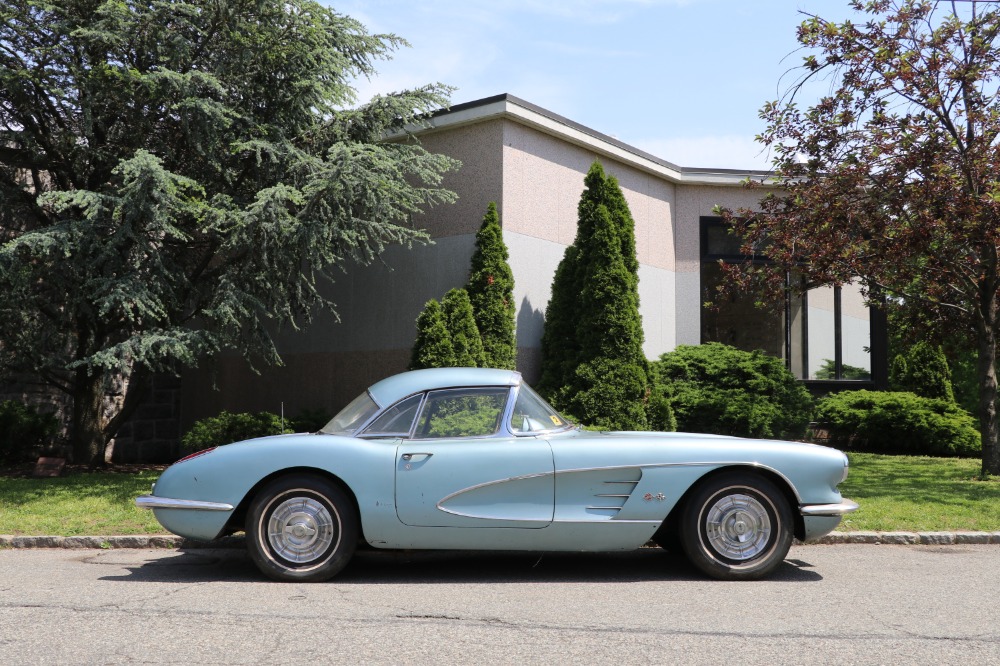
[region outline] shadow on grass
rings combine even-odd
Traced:
[[[98,498],[115,503],[131,503],[137,495],[148,493],[151,485],[161,473],[153,470],[134,474],[94,473],[75,474],[63,477],[37,479],[33,478],[0,478],[0,503],[9,504],[13,506],[30,504],[43,501],[50,502],[61,497],[78,500],[91,497]]]

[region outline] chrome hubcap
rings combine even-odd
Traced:
[[[271,515],[268,524],[268,542],[276,554],[287,561],[299,564],[309,563],[323,556],[337,537],[337,523],[334,517],[324,504],[314,499],[306,497],[296,497],[280,503]]]
[[[723,496],[711,505],[706,514],[705,523],[706,537],[713,550],[722,556],[731,560],[744,561],[754,558],[766,549],[770,538],[772,527],[766,508],[757,498],[746,494],[733,494]]]

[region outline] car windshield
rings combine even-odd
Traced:
[[[514,433],[534,433],[562,429],[573,425],[559,414],[526,384],[521,384],[511,418],[511,427]]]
[[[374,415],[379,407],[366,392],[358,396],[321,429],[320,433],[339,435],[351,435]]]

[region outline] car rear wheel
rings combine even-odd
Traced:
[[[713,578],[725,580],[752,580],[765,576],[783,561],[792,543],[793,529],[791,508],[786,498],[772,482],[756,474],[740,472],[729,472],[710,478],[700,485],[687,501],[679,525],[680,544],[688,559],[699,569]]]
[[[280,477],[262,488],[251,503],[246,522],[248,551],[253,561],[263,573],[274,580],[307,582],[327,580],[342,570],[353,554],[358,537],[358,522],[353,505],[341,489],[322,477],[305,474]]]

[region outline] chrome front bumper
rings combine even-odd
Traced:
[[[180,509],[210,511],[231,511],[235,508],[232,504],[192,500],[174,499],[160,497],[152,495],[143,495],[136,498],[135,503],[138,508],[145,509]]]
[[[804,505],[799,508],[801,515],[806,516],[842,516],[856,511],[859,507],[858,503],[848,500],[844,500],[836,504]]]

